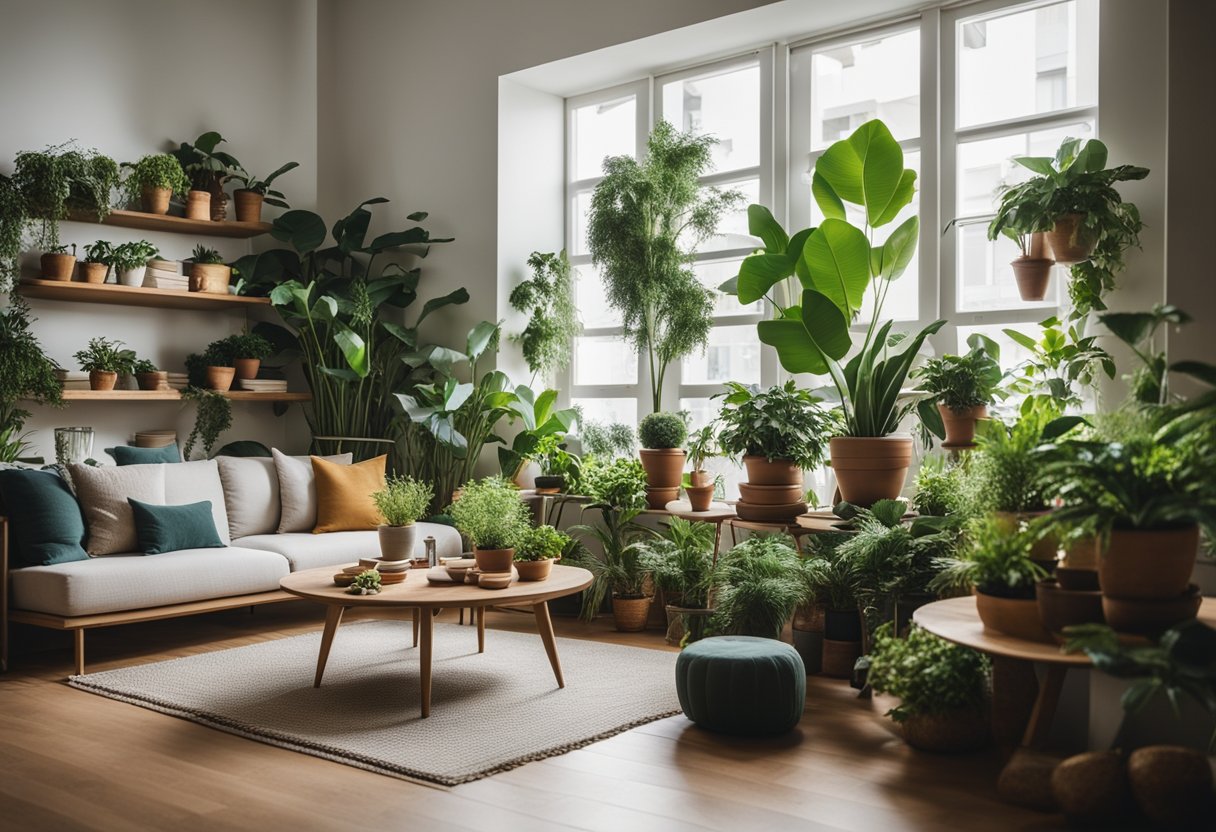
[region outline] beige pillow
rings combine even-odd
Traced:
[[[210,502],[217,533],[225,546],[230,544],[229,522],[225,502],[225,493],[222,485],[217,461],[213,459],[176,463],[165,463],[165,504],[176,506],[206,501]]]
[[[165,464],[155,464],[120,466],[95,466],[81,463],[68,466],[77,496],[85,517],[88,530],[86,550],[90,555],[124,554],[138,551],[135,523],[128,498],[155,505],[165,505]]]
[[[247,536],[275,533],[280,521],[281,506],[279,482],[273,457],[238,457],[220,456],[216,458],[223,489],[231,538],[236,539]]]
[[[276,449],[271,449],[279,483],[281,511],[277,533],[287,533],[312,532],[316,524],[317,514],[317,496],[312,464],[309,456],[295,457],[284,454]],[[349,466],[353,458],[351,453],[320,457],[325,461]]]

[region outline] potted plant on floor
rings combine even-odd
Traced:
[[[889,623],[875,633],[867,680],[876,693],[899,697],[899,703],[885,714],[899,725],[905,742],[921,750],[952,753],[977,750],[990,742],[989,705],[990,665],[986,655],[946,641],[916,626],[912,627],[906,637],[899,638]]]
[[[779,639],[786,623],[790,621],[797,607],[809,597],[810,588],[803,572],[803,561],[791,545],[793,541],[783,536],[754,536],[730,549],[720,560],[715,575],[716,602],[709,628],[715,633]]]
[[[530,525],[529,512],[516,487],[501,477],[488,477],[478,480],[472,480],[463,485],[459,498],[452,503],[450,513],[458,530],[468,538],[473,547],[477,566],[483,572],[507,572],[511,570],[516,547]]]
[[[0,462],[13,463],[25,455],[28,447],[22,430],[31,413],[21,406],[29,402],[60,406],[62,399],[61,385],[56,377],[57,364],[51,359],[32,331],[31,325],[34,320],[30,315],[29,306],[19,294],[14,293],[9,296],[7,308],[0,310],[0,353],[4,358],[4,371],[0,373]]]
[[[681,447],[687,437],[687,427],[684,419],[679,413],[655,412],[644,417],[638,425],[638,437],[641,445],[640,456],[647,480],[647,503],[651,509],[664,509],[667,503],[676,498],[681,484],[686,453]]]
[[[829,375],[839,397],[845,428],[829,441],[832,465],[843,500],[861,506],[900,496],[912,457],[912,436],[895,433],[912,404],[900,402],[900,391],[923,342],[946,323],[940,320],[904,339],[892,338],[893,321],[883,321],[883,307],[891,283],[903,274],[915,254],[920,223],[915,215],[905,219],[879,243],[874,235],[898,217],[914,196],[916,172],[904,167],[903,150],[880,120],[863,123],[847,138],[833,144],[818,158],[810,190],[826,219],[817,227],[789,235],[762,205],[749,206],[749,231],[763,241],[763,250],[743,260],[738,277],[721,288],[736,292],[741,303],[750,304],[768,296],[774,304],[774,319],[758,323],[759,339],[776,350],[781,364],[788,372]],[[856,350],[852,330],[870,289],[873,315]],[[865,220],[860,228],[847,220],[846,203],[859,207]]]
[[[148,260],[158,254],[157,248],[146,240],[141,240],[121,244],[116,247],[112,254],[113,265],[117,273],[117,280],[121,285],[131,287],[142,287],[145,279]]]
[[[131,371],[134,375],[139,389],[147,391],[166,390],[170,389],[167,378],[168,373],[159,369],[155,363],[146,359],[138,359],[133,363]]]
[[[514,565],[521,581],[542,581],[547,579],[551,573],[554,562],[560,558],[572,540],[570,536],[548,525],[540,525],[527,529],[517,544],[514,559]]]
[[[653,577],[655,588],[663,594],[668,623],[667,644],[681,644],[695,642],[704,636],[708,618],[713,612],[709,605],[710,591],[713,585],[714,567],[713,550],[715,533],[713,525],[672,517],[663,536],[645,543],[643,557],[645,565]]]
[[[228,179],[241,183],[242,187],[234,191],[236,221],[241,222],[257,223],[261,221],[263,203],[285,209],[290,207],[282,192],[270,188],[275,179],[299,166],[297,162],[288,162],[273,172],[264,180],[256,178],[240,167],[228,174]]]
[[[81,281],[92,284],[103,284],[107,281],[114,264],[115,247],[107,241],[100,240],[84,247],[86,258],[78,264],[78,271]]]
[[[979,333],[974,333],[968,339],[969,351],[964,355],[948,355],[928,360],[911,374],[920,380],[917,390],[929,394],[917,404],[923,426],[932,434],[943,440],[943,448],[973,447],[977,420],[987,418],[987,409],[1001,394],[1000,386],[1004,375],[999,363],[999,345]]]
[[[855,663],[862,654],[863,627],[856,592],[857,579],[853,560],[842,555],[839,550],[849,539],[852,533],[836,533],[815,534],[810,541],[810,555],[803,564],[814,605],[823,611],[823,622],[820,660],[815,663],[825,675],[835,678],[852,678]]]
[[[100,391],[114,390],[119,374],[130,375],[135,357],[133,351],[124,348],[123,342],[98,337],[90,340],[86,348],[75,353],[75,358],[83,371],[90,372],[90,389]]]
[[[839,426],[835,413],[821,406],[819,399],[790,382],[764,390],[729,381],[722,396],[724,405],[718,418],[718,440],[724,456],[742,460],[748,475],[747,483],[740,483],[741,500],[736,507],[741,519],[763,521],[787,520],[805,512],[803,470],[822,466],[829,438]]]
[[[128,204],[138,204],[143,212],[162,215],[167,214],[173,197],[185,197],[190,188],[190,182],[177,159],[168,153],[146,155],[134,164],[124,163],[123,167],[131,169],[123,184]]]
[[[410,560],[414,556],[417,533],[417,522],[428,515],[434,491],[431,486],[407,476],[390,476],[385,481],[385,488],[370,495],[385,522],[377,527],[382,560],[390,561]]]
[[[535,382],[537,378],[551,380],[556,372],[568,366],[572,353],[570,345],[581,330],[575,299],[573,271],[565,250],[555,253],[532,252],[527,261],[531,276],[513,288],[508,300],[513,309],[529,318],[522,332],[511,336],[511,340],[518,343]]]
[[[43,253],[40,258],[41,277],[45,280],[49,280],[67,282],[72,280],[76,266],[76,245],[60,245],[50,249]]]
[[[28,151],[17,153],[11,182],[21,193],[27,218],[37,223],[34,238],[34,246],[47,252],[59,249],[59,222],[68,218],[70,213],[77,212],[95,217],[98,222],[104,220],[111,210],[111,194],[119,180],[119,168],[114,160],[91,149],[80,149],[72,142],[49,147],[44,151]]]
[[[225,264],[223,256],[216,250],[199,243],[194,249],[191,257],[186,261],[189,265],[190,273],[189,290],[195,292],[227,294],[232,272],[231,267]]]

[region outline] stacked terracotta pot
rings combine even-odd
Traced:
[[[807,511],[807,505],[804,499],[803,472],[793,461],[784,459],[770,460],[760,456],[744,456],[744,463],[748,476],[748,481],[740,484],[740,501],[735,505],[739,519],[756,522],[787,523]]]
[[[1197,585],[1190,583],[1199,547],[1199,529],[1194,525],[1176,529],[1146,530],[1112,530],[1108,544],[1098,560],[1098,574],[1102,597],[1102,606],[1107,623],[1118,632],[1155,636],[1175,625],[1196,618],[1203,597]]]
[[[663,510],[669,502],[677,499],[682,481],[686,454],[684,450],[679,448],[649,449],[640,449],[640,459],[647,476],[647,502],[650,509]]]

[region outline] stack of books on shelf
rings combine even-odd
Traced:
[[[183,266],[182,262],[156,259],[148,260],[144,283],[144,287],[180,291],[189,291],[189,277],[183,274]]]
[[[179,391],[188,386],[188,377],[186,373],[174,372],[167,372],[167,380],[170,388]]]
[[[282,379],[243,379],[239,381],[240,389],[247,391],[267,393],[287,391],[287,381]]]
[[[76,371],[56,370],[56,376],[64,391],[85,390],[90,390],[90,381],[88,372]]]

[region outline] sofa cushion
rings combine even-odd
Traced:
[[[317,499],[317,518],[313,533],[366,530],[376,529],[383,519],[371,494],[385,488],[386,454],[351,465],[339,465],[314,456],[312,460]]]
[[[216,460],[201,460],[163,466],[165,479],[164,504],[180,505],[206,501],[210,502],[216,529],[224,546],[230,544],[229,523],[225,503],[225,495]]]
[[[234,545],[246,548],[263,550],[278,553],[287,559],[293,572],[352,563],[362,557],[380,557],[378,533],[374,531],[349,531],[323,534],[297,533],[258,535],[234,539]],[[453,527],[432,523],[418,523],[418,533],[415,548],[415,557],[425,556],[425,537],[435,536],[438,557],[458,557],[462,552],[462,544],[459,533]]]
[[[184,550],[151,557],[130,554],[14,570],[10,577],[14,608],[64,616],[75,616],[137,609],[277,590],[279,579],[289,573],[287,560],[271,552],[230,547],[221,549]]]
[[[165,470],[179,466],[162,465],[97,466],[81,463],[68,466],[88,529],[86,549],[90,555],[106,555],[136,551],[137,543],[133,514],[127,499],[133,498],[145,503],[163,505],[165,501]]]
[[[310,457],[292,457],[272,448],[272,453],[279,482],[281,509],[280,520],[277,529],[278,533],[299,532],[311,532],[316,525],[317,503],[314,475]],[[352,454],[346,453],[319,458],[338,464],[351,464]]]
[[[240,457],[218,456],[217,461],[227,511],[229,531],[232,539],[250,535],[273,534],[279,525],[281,509],[279,483],[273,457]]]
[[[86,528],[79,504],[65,481],[57,473],[33,470],[10,469],[0,471],[0,499],[9,518],[12,542],[12,563],[14,567],[43,565],[87,559],[88,555],[84,548]]]
[[[182,505],[150,505],[131,499],[130,503],[133,511],[139,547],[145,554],[152,555],[189,549],[220,548],[224,546],[217,531],[210,501],[204,501]]]
[[[122,466],[136,464],[177,463],[183,462],[177,444],[172,443],[159,448],[147,448],[132,446],[116,446],[112,448],[106,448],[105,452],[114,458],[116,465]]]

